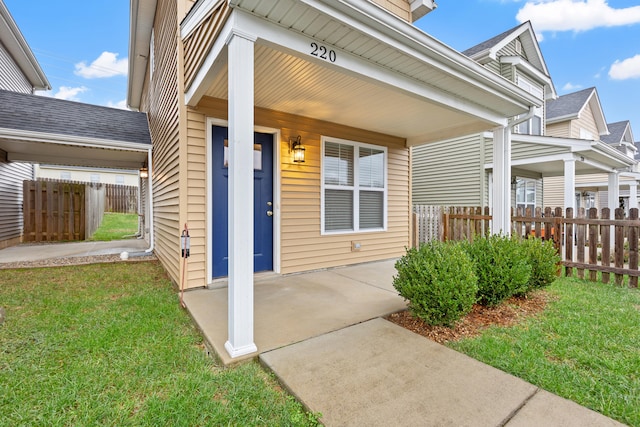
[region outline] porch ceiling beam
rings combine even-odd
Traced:
[[[439,105],[444,108],[459,111],[478,118],[487,122],[487,128],[506,125],[507,119],[504,115],[463,98],[454,96],[431,85],[389,70],[335,47],[330,47],[338,53],[335,62],[325,61],[310,54],[312,42],[322,43],[301,33],[295,33],[270,22],[240,10],[235,10],[233,19],[228,20],[239,28],[249,28],[259,38],[257,42],[321,65],[334,69],[339,72],[353,76],[360,79],[366,79],[374,82],[379,85],[390,87],[401,90],[407,96]],[[426,58],[417,58],[424,62]]]
[[[88,156],[54,156],[48,155],[44,156],[40,154],[14,153],[7,153],[7,161],[15,162],[40,163],[44,161],[48,163],[64,165],[74,165],[78,164],[87,165],[94,167],[107,168],[134,169],[139,169],[144,165],[146,158],[143,161],[125,160],[101,159]]]
[[[124,141],[111,140],[78,136],[38,132],[20,130],[5,128],[0,128],[0,146],[3,139],[7,140],[55,144],[86,147],[145,152],[150,148],[149,144]]]

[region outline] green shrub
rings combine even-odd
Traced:
[[[542,241],[540,238],[530,237],[522,242],[527,259],[531,267],[531,275],[528,286],[529,290],[544,288],[554,282],[557,277],[557,265],[561,260],[554,246],[552,241]]]
[[[477,292],[477,279],[473,271],[472,261],[459,244],[450,242],[432,242],[421,246],[420,249],[410,249],[395,265],[398,273],[393,280],[393,285],[400,295],[409,302],[408,307],[412,314],[432,325],[451,325],[470,311],[475,301]]]
[[[524,293],[528,290],[528,282],[531,275],[531,267],[528,262],[524,247],[517,239],[499,235],[493,235],[486,237],[478,237],[471,243],[464,243],[463,247],[473,261],[475,273],[478,279],[478,302],[483,305],[494,306],[513,295]]]

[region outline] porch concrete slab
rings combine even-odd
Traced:
[[[335,273],[345,277],[387,290],[394,293],[398,293],[393,286],[393,276],[397,274],[395,267],[396,259],[392,259],[390,260],[376,262],[376,268],[371,268],[371,264],[363,264],[339,268],[332,270]]]
[[[254,340],[259,352],[268,351],[398,311],[406,308],[406,303],[396,292],[350,278],[349,267],[339,269],[284,276],[274,276],[257,281],[254,288]],[[206,340],[225,364],[235,363],[244,358],[230,358],[223,345],[228,339],[228,322],[227,313],[228,295],[227,288],[215,289],[201,289],[184,292],[184,303]],[[387,263],[370,263],[356,268],[366,270],[381,281],[386,280],[391,282],[392,276]],[[256,357],[255,353],[245,358]]]
[[[24,244],[10,247],[0,250],[0,263],[26,262],[43,260],[53,258],[77,257],[86,256],[118,254],[125,251],[130,252],[137,252],[146,250],[150,245],[143,239],[127,239],[125,240],[117,240],[106,242],[98,242],[88,241],[84,242],[50,243]]]
[[[521,425],[566,425],[561,422],[566,416],[577,422],[594,420],[599,425],[612,425],[609,419],[558,397],[542,391],[529,383],[440,345],[383,319],[379,318],[285,347],[260,354],[260,360],[278,376],[283,385],[301,401],[310,411],[322,413],[321,421],[328,426],[402,426],[413,425],[436,426],[503,426],[513,418]],[[553,409],[549,411],[538,411],[538,406],[551,405]],[[556,418],[565,408],[571,413]],[[521,412],[529,403],[534,404],[529,411]]]

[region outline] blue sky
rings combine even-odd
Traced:
[[[597,87],[607,121],[631,120],[635,139],[640,141],[640,1],[610,0],[438,0],[438,9],[416,22],[417,26],[455,49],[464,50],[530,19],[539,37],[540,47],[559,95],[590,87]],[[129,0],[4,0],[6,4],[53,86],[50,95],[95,104],[125,107],[126,81],[128,46]]]

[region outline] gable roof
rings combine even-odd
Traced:
[[[7,50],[28,80],[33,88],[37,90],[50,90],[51,86],[48,80],[27,43],[4,3],[3,0],[0,0],[0,41]]]
[[[579,119],[586,106],[590,106],[600,135],[606,135],[609,133],[604,115],[598,95],[595,87],[589,88],[561,96],[556,99],[547,101],[545,110],[547,124],[550,124],[570,120]]]
[[[630,122],[627,120],[621,121],[607,124],[609,135],[603,135],[601,138],[602,141],[611,144],[619,144],[625,142],[633,144],[633,138],[631,134]],[[625,135],[629,137],[625,140]]]
[[[485,64],[491,61],[502,62],[510,58],[510,62],[518,65],[517,57],[499,57],[498,54],[501,50],[515,39],[519,39],[522,45],[523,55],[526,59],[521,65],[526,69],[532,66],[533,70],[529,69],[529,74],[537,74],[548,86],[546,96],[547,99],[554,98],[557,96],[545,61],[543,57],[530,20],[525,22],[462,52],[463,54],[480,63]]]
[[[0,129],[8,129],[106,140],[113,141],[151,144],[146,114],[130,111],[64,100],[42,96],[0,90]]]

